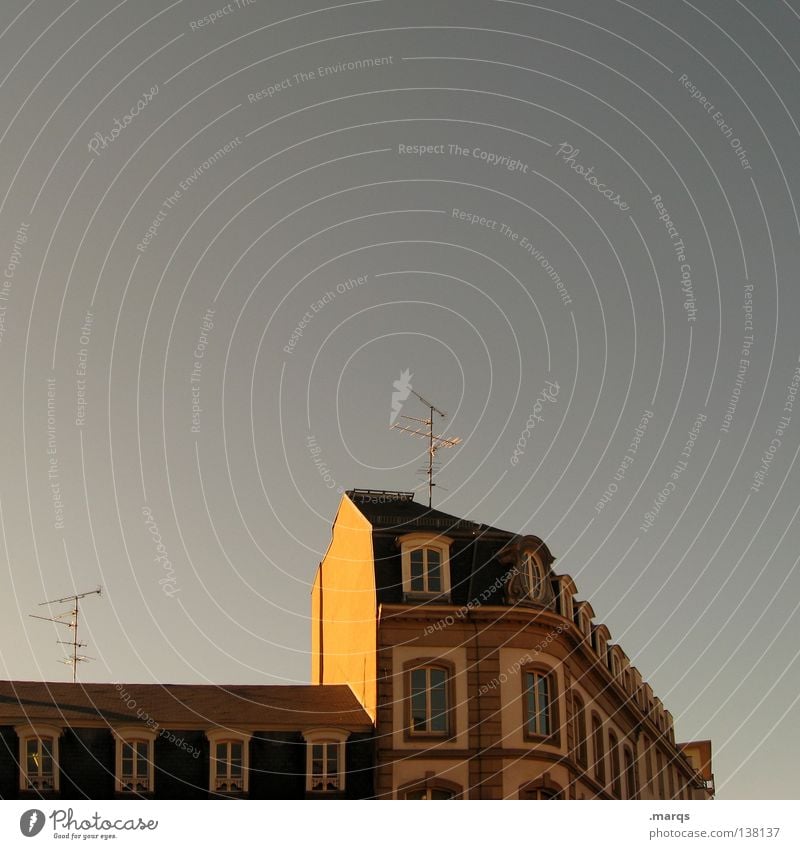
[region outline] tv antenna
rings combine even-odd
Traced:
[[[424,419],[405,415],[399,417],[425,426],[425,430],[418,426],[412,426],[396,423],[391,425],[391,429],[397,429],[409,434],[428,441],[428,463],[426,472],[428,481],[429,507],[432,507],[432,489],[437,485],[433,482],[435,458],[436,452],[442,447],[454,447],[463,441],[458,437],[447,437],[435,434],[433,428],[434,412],[444,419],[448,414],[441,410],[415,390],[409,387],[410,392],[420,400],[429,410],[429,418]]]
[[[84,648],[87,644],[79,641],[78,637],[79,615],[79,600],[94,594],[101,595],[103,589],[99,586],[97,589],[41,603],[39,606],[47,606],[55,604],[64,604],[68,602],[72,603],[71,609],[52,617],[47,617],[30,614],[31,618],[35,618],[66,626],[72,630],[72,640],[58,640],[57,643],[72,647],[71,656],[64,658],[60,662],[72,666],[72,679],[75,684],[77,680],[77,666],[79,662],[86,662],[93,659],[85,655],[79,654],[79,649]]]

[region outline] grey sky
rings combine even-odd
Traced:
[[[309,584],[327,543],[340,491],[351,486],[409,490],[421,484],[424,443],[388,430],[393,383],[408,368],[412,386],[450,413],[441,426],[464,443],[444,452],[435,504],[450,513],[541,536],[673,714],[679,739],[712,738],[720,798],[798,796],[798,453],[800,446],[798,303],[798,12],[787,2],[408,2],[133,2],[31,3],[7,0],[0,13],[0,233],[0,378],[3,398],[0,676],[64,680],[51,627],[27,618],[39,601],[103,584],[105,597],[86,601],[87,680],[261,682],[309,680]],[[412,396],[401,412],[425,415]]]

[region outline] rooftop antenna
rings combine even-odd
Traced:
[[[75,684],[77,680],[77,666],[79,662],[84,662],[94,659],[79,653],[79,649],[86,647],[87,643],[83,643],[78,640],[79,612],[79,601],[85,597],[94,594],[101,595],[103,589],[98,586],[97,590],[88,591],[41,603],[39,606],[46,606],[56,604],[72,603],[72,608],[54,617],[47,617],[30,614],[31,618],[35,618],[56,623],[72,629],[72,641],[58,640],[57,644],[72,646],[71,656],[64,658],[60,662],[72,666],[72,679]]]
[[[441,410],[415,390],[409,386],[409,391],[415,396],[429,409],[429,418],[424,419],[405,415],[399,417],[427,426],[424,428],[395,423],[391,424],[391,428],[400,430],[414,436],[428,440],[428,463],[426,472],[428,480],[429,506],[432,507],[432,490],[436,485],[433,481],[435,457],[437,451],[443,447],[453,447],[461,443],[461,437],[446,437],[435,434],[433,428],[434,412],[444,419],[448,414]]]

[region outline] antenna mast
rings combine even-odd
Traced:
[[[95,594],[102,595],[102,588],[98,587],[97,589],[41,603],[39,606],[46,606],[54,604],[63,604],[69,602],[73,605],[71,609],[53,617],[47,617],[30,614],[31,618],[35,618],[56,623],[72,629],[72,641],[58,640],[58,644],[71,646],[72,650],[70,657],[64,658],[61,662],[72,666],[72,679],[75,684],[77,680],[77,666],[79,662],[85,662],[93,658],[79,654],[79,650],[88,644],[78,641],[79,611],[79,600],[87,596]]]
[[[433,433],[434,412],[444,419],[448,414],[441,410],[412,388],[408,387],[411,393],[419,399],[429,410],[429,418],[425,419],[404,415],[400,418],[417,422],[426,426],[425,430],[419,427],[408,426],[396,423],[391,425],[391,429],[397,429],[417,437],[427,439],[428,443],[428,461],[427,472],[429,499],[429,507],[432,507],[432,489],[437,485],[433,482],[435,455],[438,449],[444,447],[453,447],[461,443],[461,437],[446,437]]]

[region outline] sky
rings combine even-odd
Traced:
[[[81,606],[85,681],[261,683],[309,682],[310,589],[342,492],[353,487],[424,492],[425,443],[389,428],[397,380],[438,405],[437,431],[463,441],[440,452],[434,506],[455,515],[544,538],[557,560],[675,717],[677,739],[712,739],[719,798],[796,798],[800,677],[799,546],[800,344],[797,328],[800,9],[788,2],[425,0],[168,2],[7,0],[0,11],[0,391],[3,403],[0,449],[0,677],[68,681],[71,670],[58,664],[65,629],[29,618],[65,610],[39,603],[103,586]],[[400,414],[425,418],[426,408],[409,393]]]

